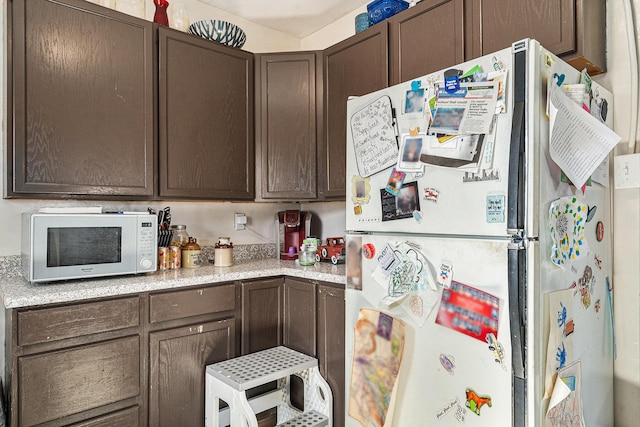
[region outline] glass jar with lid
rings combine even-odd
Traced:
[[[171,225],[171,229],[173,233],[170,247],[171,246],[177,246],[182,247],[189,242],[189,235],[187,231],[187,225]]]

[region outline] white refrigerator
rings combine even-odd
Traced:
[[[615,136],[602,131],[612,125],[612,94],[532,40],[523,40],[504,50],[348,101],[346,226],[347,236],[346,345],[346,426],[508,426],[613,426],[613,364],[615,349],[612,307],[610,193],[607,154],[597,154],[590,144],[605,138],[610,145]],[[561,169],[556,160],[570,163],[579,154],[562,151],[575,149],[575,138],[585,138],[585,158]],[[582,178],[589,162],[598,164],[584,185],[571,183]],[[566,107],[565,98],[580,108]]]

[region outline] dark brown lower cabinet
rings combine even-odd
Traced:
[[[165,426],[169,427],[182,426],[204,426],[205,366],[233,357],[235,350],[234,341],[235,333],[234,318],[219,321],[193,325],[150,333],[150,369],[149,424],[153,426]]]
[[[315,357],[316,355],[316,283],[311,281],[304,280],[288,277],[284,279],[284,345],[295,350],[309,355]]]
[[[5,378],[9,389],[10,427],[27,426],[123,427],[136,426],[204,426],[205,384],[205,366],[222,360],[280,345],[285,345],[318,358],[321,373],[328,381],[334,397],[334,426],[341,427],[344,423],[344,290],[335,285],[290,277],[277,277],[238,282],[206,285],[81,302],[8,310],[6,320],[9,333],[6,355]],[[272,409],[257,415],[259,427],[270,427],[276,424],[276,410]],[[302,389],[292,384],[291,396],[295,406],[303,405]],[[275,382],[250,390],[250,397],[274,388]]]
[[[333,422],[333,427],[345,427],[345,397],[344,392],[345,382],[345,289],[335,285],[320,283],[317,289],[317,317],[318,331],[317,348],[320,371],[331,387],[334,405]]]
[[[283,285],[284,281],[282,277],[245,281],[241,281],[242,295],[241,320],[242,324],[242,342],[241,351],[243,355],[267,349],[283,344],[282,336],[283,324]]]

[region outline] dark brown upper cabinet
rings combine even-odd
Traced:
[[[8,23],[10,41],[8,45],[8,143],[5,193],[7,197],[41,196],[58,197],[152,196],[155,190],[155,168],[154,77],[153,69],[154,35],[152,23],[129,16],[79,0],[13,0],[9,6]]]
[[[391,84],[397,84],[452,66],[465,60],[465,19],[464,0],[424,0],[414,7],[389,19],[390,35],[391,71]]]
[[[321,199],[344,199],[346,179],[346,147],[347,101],[349,96],[360,96],[387,87],[389,83],[388,34],[387,23],[383,22],[327,49],[323,52],[324,96],[324,114],[323,135],[319,146],[318,163],[320,170]]]
[[[159,27],[159,145],[160,197],[242,200],[254,200],[254,182],[253,55],[248,52],[227,47],[165,27]]]
[[[258,169],[256,183],[258,199],[271,200],[275,199],[306,200],[317,198],[317,160],[318,122],[321,122],[321,110],[317,103],[322,101],[322,88],[320,54],[313,52],[255,54],[256,78],[256,161]]]
[[[471,17],[472,32],[474,33],[471,59],[510,46],[514,42],[527,37],[536,39],[546,48],[562,58],[579,70],[586,68],[591,76],[605,71],[606,61],[605,55],[606,35],[605,30],[606,2],[595,0],[541,0],[537,1],[517,0],[479,0],[466,2],[472,10]]]

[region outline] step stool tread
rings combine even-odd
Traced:
[[[216,363],[206,367],[206,373],[239,391],[245,391],[253,387],[318,366],[317,359],[283,346],[273,348]]]
[[[328,426],[328,417],[314,410],[300,414],[297,417],[283,423],[277,425],[276,427],[323,427]]]

